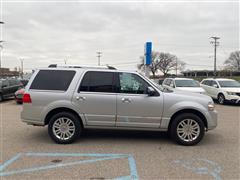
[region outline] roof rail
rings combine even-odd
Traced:
[[[52,68],[58,68],[56,67],[63,68],[84,68],[99,69],[109,69],[116,70],[116,68],[112,66],[107,65],[105,66],[89,66],[75,65],[63,65],[51,64],[47,67]]]

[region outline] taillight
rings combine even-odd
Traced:
[[[23,103],[31,103],[32,102],[30,94],[25,93],[23,96]]]

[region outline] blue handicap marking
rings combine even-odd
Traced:
[[[26,173],[52,169],[76,165],[84,164],[89,163],[93,163],[101,161],[105,161],[109,160],[127,158],[130,170],[130,175],[114,178],[117,180],[128,180],[132,179],[137,180],[138,178],[137,170],[134,158],[131,155],[127,154],[92,154],[72,153],[35,153],[29,152],[31,153],[20,153],[14,156],[13,157],[2,164],[0,164],[0,177],[3,176],[8,176],[16,174]],[[91,159],[86,159],[77,161],[62,163],[40,166],[28,168],[20,169],[8,171],[4,171],[7,167],[22,157],[91,157]]]
[[[221,173],[221,167],[216,163],[212,161],[205,159],[198,158],[196,159],[192,158],[194,159],[183,159],[174,161],[174,163],[178,164],[187,169],[192,171],[193,172],[197,174],[203,174],[210,175],[216,180],[221,180],[220,171]]]

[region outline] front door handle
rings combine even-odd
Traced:
[[[121,98],[122,102],[127,103],[131,103],[131,99],[127,98],[122,98],[122,100]]]
[[[77,96],[76,99],[77,100],[83,101],[86,100],[86,97],[81,96]]]

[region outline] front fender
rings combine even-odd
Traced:
[[[170,122],[172,116],[176,113],[182,110],[195,110],[200,112],[205,116],[207,110],[206,109],[202,104],[190,101],[182,101],[177,103],[176,103],[168,107],[165,107],[164,110],[161,123],[160,128],[167,129]]]

